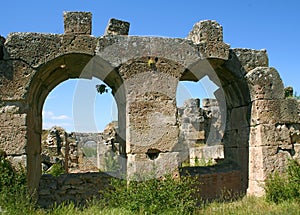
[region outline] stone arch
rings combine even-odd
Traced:
[[[249,119],[250,121],[251,105],[250,94],[247,82],[244,77],[246,73],[241,63],[233,50],[229,50],[223,43],[219,46],[213,47],[222,54],[212,52],[209,57],[207,54],[210,50],[203,50],[203,53],[199,52],[199,47],[190,41],[180,39],[158,38],[128,37],[119,36],[110,38],[101,38],[98,44],[97,54],[108,61],[117,68],[124,80],[133,80],[129,86],[134,86],[140,90],[144,88],[138,82],[143,82],[147,87],[146,91],[150,89],[162,91],[166,94],[170,94],[169,98],[174,101],[178,82],[182,80],[197,81],[206,75],[221,88],[216,94],[219,102],[223,108],[222,111],[225,116],[226,125],[224,139],[226,158],[231,160],[238,165],[242,172],[240,176],[241,181],[237,190],[245,192],[248,186],[248,154],[249,150],[248,145],[250,130]],[[163,128],[172,134],[173,140],[168,142],[173,147],[169,147],[163,142],[156,144],[136,147],[135,144],[142,144],[138,139],[142,138],[135,132],[131,133],[132,128],[128,128],[127,145],[127,149],[128,163],[136,169],[157,164],[164,165],[164,159],[176,163],[181,149],[177,143],[171,143],[178,140],[178,130],[173,130],[170,128]],[[154,77],[144,76],[141,73],[152,70],[146,65],[149,59],[156,59],[154,71],[162,71],[165,69],[169,73],[169,77],[154,78],[156,83],[146,81]],[[145,155],[151,151],[166,153],[157,157],[157,160],[152,160]],[[134,118],[128,119],[127,124],[133,126],[141,121],[145,121],[145,117],[141,115],[140,120]],[[146,104],[142,102],[134,105],[136,116],[144,111],[138,106],[143,104],[143,109],[147,108]],[[160,89],[167,81],[169,84],[174,76],[174,84],[168,85],[168,90]],[[130,99],[134,100],[138,97],[131,98],[129,94],[127,104],[130,103]],[[110,43],[107,47],[101,46],[101,44],[108,44],[108,40]],[[164,105],[160,105],[160,111],[164,110]],[[164,129],[158,126],[157,132]],[[162,66],[161,61],[170,68]],[[126,114],[132,116],[130,109]],[[225,47],[225,51],[217,50]],[[170,157],[177,158],[174,160],[165,157]],[[136,171],[128,168],[128,171]],[[141,131],[145,137],[146,133]],[[173,111],[173,116],[177,114]],[[142,76],[139,78],[134,78],[138,76]],[[139,95],[136,92],[134,96]],[[173,108],[170,105],[169,110]],[[150,105],[152,109],[154,105]]]
[[[244,77],[246,73],[241,64],[234,51],[230,49],[228,57],[228,61],[220,58],[200,60],[193,64],[180,78],[181,81],[192,81],[196,82],[200,80],[205,76],[208,76],[211,81],[219,87],[219,88],[214,94],[219,106],[219,111],[221,115],[221,122],[220,129],[222,130],[223,136],[221,140],[224,147],[224,160],[234,164],[232,171],[236,169],[237,165],[241,174],[240,175],[241,184],[238,185],[241,187],[235,187],[237,191],[245,193],[248,187],[249,167],[249,141],[250,129],[251,107],[251,102],[250,93],[247,81]]]
[[[178,140],[175,109],[171,106],[175,98],[174,92],[166,99],[163,95],[148,94],[145,98],[134,93],[130,95],[129,87],[124,83],[127,74],[138,74],[150,70],[148,79],[136,78],[139,83],[145,84],[144,88],[157,88],[166,87],[166,92],[173,92],[179,80],[199,81],[208,66],[218,75],[208,77],[223,88],[225,100],[220,97],[220,101],[226,104],[226,128],[223,140],[226,146],[225,153],[244,170],[240,190],[244,191],[248,186],[248,193],[258,195],[264,193],[259,183],[263,183],[269,173],[283,169],[288,157],[300,159],[299,134],[299,105],[296,100],[284,98],[283,85],[277,70],[268,67],[268,58],[265,50],[231,49],[229,45],[223,42],[222,26],[215,21],[208,20],[196,23],[186,39],[127,36],[128,29],[119,29],[130,25],[110,26],[110,30],[102,37],[98,38],[91,36],[91,14],[80,12],[65,13],[65,34],[14,33],[9,35],[5,43],[0,45],[3,51],[0,61],[0,112],[1,146],[10,156],[28,155],[29,184],[32,189],[37,188],[40,174],[40,150],[41,108],[47,95],[58,83],[69,78],[79,78],[81,70],[85,70],[83,78],[97,77],[103,80],[112,88],[119,110],[119,122],[123,128],[123,134],[127,141],[128,162],[135,169],[149,164],[164,168],[169,169],[178,165],[177,159],[178,153],[151,156],[154,160],[148,159],[147,154],[158,153],[158,147],[152,147],[134,154],[130,145],[132,140],[143,139],[143,135],[131,135],[132,129],[139,124],[134,121],[142,107],[145,112],[156,107],[160,110],[150,125],[159,130],[159,118],[166,112],[165,124],[168,129],[171,146]],[[156,73],[157,69],[165,69],[172,75],[160,78]],[[158,102],[159,106],[149,104],[141,106],[149,97],[154,98],[153,102]],[[165,61],[164,66],[161,62],[153,66],[148,57]],[[129,83],[133,89],[140,86],[133,81]],[[168,102],[170,110],[164,106],[162,102]],[[161,146],[165,152],[170,150]],[[175,80],[169,81],[172,76]],[[294,150],[294,154],[289,152]]]
[[[40,67],[32,78],[28,87],[27,98],[29,109],[27,115],[27,170],[29,187],[37,189],[41,173],[41,164],[40,157],[41,145],[40,145],[42,126],[42,110],[44,102],[51,90],[64,81],[69,79],[80,78],[90,79],[95,77],[105,82],[112,89],[112,93],[114,96],[120,113],[124,112],[124,107],[120,107],[122,103],[124,106],[124,93],[121,89],[117,95],[114,94],[120,87],[122,80],[120,76],[110,68],[100,67],[98,59],[96,66],[92,60],[93,56],[83,53],[69,53],[58,57],[47,62]],[[121,132],[125,137],[125,131],[121,131],[125,128],[125,121],[122,120],[122,114],[120,114],[119,121],[122,125],[119,126]],[[124,152],[126,147],[122,146]]]

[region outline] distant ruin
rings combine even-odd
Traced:
[[[42,162],[43,172],[46,174],[53,164],[58,163],[65,167],[65,171],[69,173],[111,171],[111,166],[107,165],[108,159],[112,162],[118,163],[120,137],[118,135],[118,122],[114,121],[107,125],[103,132],[97,133],[83,133],[75,132],[67,133],[63,128],[55,126],[48,130],[43,130],[42,140]],[[200,99],[189,99],[185,101],[184,106],[178,108],[179,140],[179,144],[187,149],[181,149],[182,153],[186,152],[186,155],[182,155],[182,162],[187,162],[187,166],[196,166],[195,160],[202,161],[203,165],[207,162],[217,163],[215,161],[224,159],[224,148],[221,141],[223,136],[221,126],[221,117],[216,99],[203,99],[203,108],[200,108]]]
[[[40,200],[51,197],[54,202],[68,198],[60,195],[58,191],[61,187],[69,197],[87,198],[87,194],[83,189],[100,189],[107,177],[100,174],[104,179],[97,188],[96,182],[97,174],[87,174],[74,180],[70,174],[59,181],[49,176],[42,177],[41,139],[42,135],[42,111],[44,102],[50,91],[63,81],[74,78],[90,79],[95,77],[105,82],[112,90],[118,109],[119,162],[121,169],[129,178],[136,174],[146,174],[152,172],[158,177],[167,173],[178,174],[178,168],[191,145],[220,138],[224,149],[225,166],[217,165],[213,168],[186,168],[193,174],[204,175],[201,180],[207,184],[203,188],[213,196],[221,192],[223,188],[258,196],[264,193],[263,185],[267,176],[275,171],[283,171],[289,158],[300,160],[300,128],[299,103],[294,99],[285,97],[284,86],[278,72],[268,65],[268,58],[266,50],[259,50],[232,48],[223,41],[223,30],[221,25],[215,21],[207,20],[196,23],[186,38],[169,38],[134,36],[128,36],[130,23],[114,19],[110,21],[104,36],[96,37],[91,35],[92,14],[87,12],[65,12],[64,17],[64,34],[12,33],[6,38],[0,38],[0,149],[5,150],[13,162],[26,161],[29,187],[33,190],[39,190]],[[216,117],[212,123],[217,128],[213,134],[200,129],[203,123],[208,123],[201,116],[201,111],[193,101],[186,105],[195,112],[178,111],[176,104],[176,92],[179,81],[200,81],[205,75],[220,88],[214,93],[221,117]],[[198,125],[185,130],[184,126],[188,121]]]

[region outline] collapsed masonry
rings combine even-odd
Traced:
[[[178,112],[179,128],[180,132],[179,137],[179,141],[180,145],[188,148],[185,150],[180,150],[187,153],[186,157],[187,157],[191,166],[197,165],[196,164],[197,159],[205,161],[203,163],[210,161],[214,163],[219,160],[224,160],[224,150],[222,142],[223,133],[224,129],[222,129],[222,124],[220,108],[216,99],[203,99],[202,108],[200,108],[200,99],[190,99],[186,100],[183,107],[178,108]]]
[[[29,185],[33,190],[38,188],[42,172],[41,163],[42,109],[47,96],[52,89],[65,80],[73,78],[98,78],[104,81],[112,90],[118,109],[119,146],[122,165],[128,176],[138,173],[147,173],[155,171],[156,176],[177,170],[185,151],[180,151],[186,147],[179,147],[180,133],[176,103],[176,89],[180,81],[198,81],[206,75],[220,88],[214,93],[219,105],[224,126],[222,141],[224,148],[224,159],[239,167],[238,180],[242,185],[239,191],[261,196],[264,192],[262,186],[267,176],[274,171],[283,171],[289,158],[300,159],[299,127],[300,122],[298,101],[290,98],[285,98],[282,80],[275,68],[269,68],[266,50],[236,49],[223,42],[223,27],[215,21],[203,21],[196,23],[186,39],[128,36],[129,23],[111,21],[105,36],[97,37],[91,35],[91,13],[81,12],[65,12],[64,17],[65,34],[13,33],[0,40],[0,147],[14,160],[26,158]]]
[[[46,173],[50,171],[53,164],[59,164],[63,166],[66,172],[71,173],[96,172],[103,171],[111,171],[110,166],[107,165],[108,159],[117,162],[117,157],[119,154],[119,147],[116,122],[112,122],[106,126],[103,132],[97,133],[83,133],[75,132],[67,133],[63,128],[55,126],[48,130],[43,130],[42,145],[42,162],[43,172]]]

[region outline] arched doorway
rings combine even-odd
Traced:
[[[41,145],[42,123],[42,115],[43,105],[49,93],[59,84],[68,79],[79,78],[90,79],[93,77],[97,78],[103,81],[112,89],[112,93],[116,101],[118,112],[118,120],[119,136],[121,137],[120,148],[120,153],[125,157],[125,144],[126,136],[125,127],[126,129],[125,120],[125,95],[122,89],[122,79],[115,71],[111,70],[111,67],[106,67],[106,66],[100,59],[95,60],[92,56],[85,54],[79,54],[75,53],[73,54],[66,54],[49,61],[39,68],[35,75],[31,80],[28,92],[28,101],[30,108],[27,117],[27,164],[28,184],[31,189],[37,189],[41,173]],[[80,102],[75,99],[74,103]]]
[[[225,160],[232,162],[238,165],[241,171],[241,192],[245,193],[248,187],[249,165],[249,143],[250,127],[251,109],[252,101],[251,103],[249,88],[246,80],[244,77],[246,73],[243,69],[235,53],[230,50],[229,55],[229,59],[225,61],[221,59],[215,59],[201,60],[196,63],[184,73],[180,80],[183,81],[199,81],[202,77],[208,76],[210,80],[216,84],[219,88],[214,94],[220,110],[223,134],[221,140],[224,147],[224,154]]]
[[[118,116],[117,105],[109,87],[108,87],[100,80],[96,78],[88,79],[79,79],[69,79],[61,83],[53,89],[47,97],[44,104],[43,111],[43,132],[41,141],[42,145],[42,159],[43,173],[49,173],[54,166],[64,167],[66,173],[81,173],[91,171],[103,171],[105,163],[112,154],[117,159],[119,154],[118,121]],[[96,87],[102,85],[106,90],[101,94],[96,91]],[[97,148],[101,154],[98,157]]]

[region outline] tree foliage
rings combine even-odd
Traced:
[[[100,85],[96,85],[97,92],[101,94],[109,92],[108,91],[108,87],[104,84],[98,84]]]

